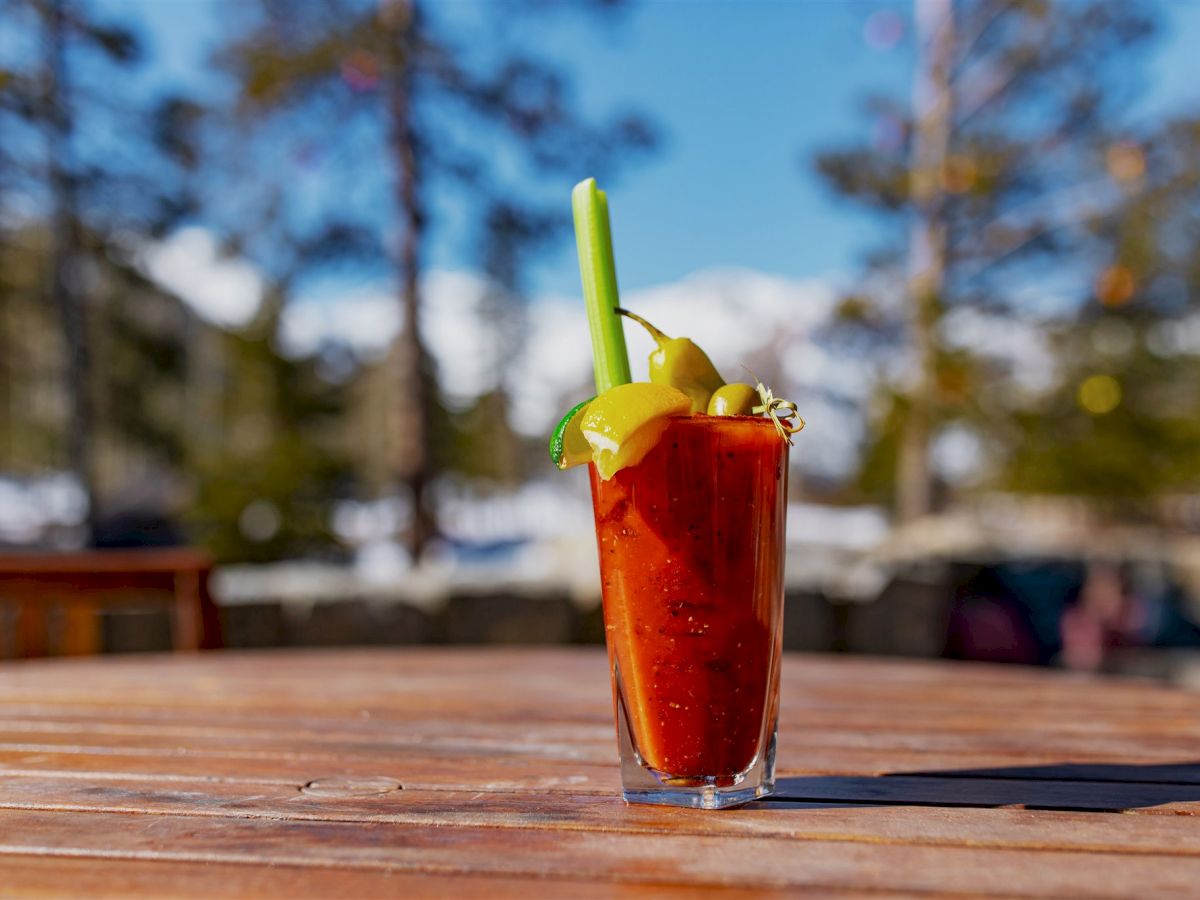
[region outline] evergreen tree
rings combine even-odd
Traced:
[[[837,193],[866,205],[893,223],[894,241],[872,255],[858,290],[842,305],[850,339],[903,360],[902,374],[887,384],[864,474],[877,486],[889,486],[901,521],[929,512],[935,498],[929,448],[940,427],[957,419],[971,419],[984,431],[1003,419],[1004,372],[992,361],[955,348],[945,332],[949,314],[966,308],[999,320],[1022,316],[1030,288],[1053,283],[1055,291],[1079,298],[1084,292],[1061,281],[1072,276],[1082,283],[1102,235],[1093,225],[1117,216],[1123,205],[1120,187],[1106,167],[1106,153],[1120,138],[1138,53],[1154,30],[1147,5],[1108,0],[1056,3],[1049,0],[913,0],[916,60],[910,105],[895,97],[873,97],[869,107],[880,125],[876,141],[820,154],[817,169]]]
[[[67,401],[57,457],[74,473],[87,496],[90,523],[103,505],[97,487],[101,407],[122,410],[125,426],[152,443],[161,438],[131,421],[136,408],[107,402],[104,390],[121,388],[96,375],[112,372],[108,359],[97,360],[97,332],[113,324],[120,311],[104,307],[105,292],[133,283],[131,297],[144,289],[121,237],[160,235],[191,207],[184,187],[187,169],[193,164],[184,130],[194,107],[181,97],[141,98],[129,91],[130,75],[141,63],[141,44],[134,30],[99,14],[85,0],[6,0],[0,7],[0,30],[19,39],[6,42],[9,51],[0,61],[0,133],[6,135],[0,155],[0,241],[13,247],[8,260],[23,269],[2,283],[8,351],[19,357],[21,336],[12,331],[52,316],[60,335],[57,349]],[[20,370],[6,366],[2,374],[11,408],[19,404]],[[124,331],[114,336],[126,349],[147,336]],[[45,309],[32,312],[35,292],[43,298]],[[169,456],[178,450],[169,442],[156,446]],[[152,351],[161,360],[161,346]]]
[[[217,440],[195,453],[191,465],[198,488],[188,518],[202,541],[222,562],[266,562],[280,559],[327,555],[336,549],[336,538],[330,530],[331,505],[343,490],[351,472],[338,445],[346,408],[346,388],[323,375],[319,356],[288,356],[277,349],[284,288],[277,285],[268,295],[258,316],[246,329],[220,334],[221,377],[225,386],[202,410],[208,428],[218,431]]]
[[[1194,492],[1200,484],[1200,419],[1200,334],[1196,334],[1197,300],[1200,295],[1200,119],[1182,118],[1128,137],[1110,147],[1105,162],[1124,191],[1118,214],[1096,220],[1093,228],[1105,251],[1091,265],[1093,280],[1079,317],[1054,333],[1055,356],[1061,362],[1056,385],[1030,408],[1020,410],[1003,436],[1007,455],[1005,483],[1019,490],[1097,495],[1115,511],[1142,516],[1153,515],[1162,496]]]
[[[395,277],[403,327],[391,358],[397,415],[394,473],[408,490],[413,511],[407,540],[413,557],[418,559],[435,527],[428,490],[440,464],[434,445],[439,399],[432,363],[421,339],[421,285],[429,228],[445,211],[433,198],[454,203],[490,238],[480,238],[505,286],[513,288],[524,253],[567,224],[567,218],[516,189],[515,170],[602,174],[619,152],[649,147],[652,135],[643,121],[629,116],[593,126],[573,112],[566,74],[512,40],[519,23],[533,28],[555,9],[538,2],[493,4],[462,8],[402,0],[328,0],[300,5],[256,0],[233,31],[219,58],[236,79],[242,120],[262,139],[267,164],[278,171],[281,156],[294,164],[285,168],[288,190],[268,201],[282,204],[289,227],[321,229],[334,219],[364,240],[354,246],[356,263],[385,261]],[[450,20],[466,8],[485,18],[474,30],[488,35],[484,45],[469,49],[461,42],[461,24]],[[269,267],[282,234],[260,233],[245,244],[246,251]],[[564,5],[600,15],[616,4],[597,0]],[[372,246],[371,235],[395,235],[382,246]],[[243,205],[256,199],[240,194]]]

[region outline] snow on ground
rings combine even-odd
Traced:
[[[65,473],[52,473],[28,480],[0,475],[0,544],[23,545],[43,541],[54,531],[76,527],[83,522],[87,511],[86,499],[76,480]]]
[[[142,266],[150,277],[182,299],[203,318],[220,326],[233,327],[244,325],[250,321],[259,308],[263,290],[263,279],[255,266],[243,258],[223,256],[216,236],[209,230],[199,227],[188,227],[176,231],[164,240],[145,245],[140,255]]]
[[[585,483],[575,471],[555,480],[527,484],[513,492],[485,497],[464,492],[444,495],[442,525],[449,542],[435,549],[421,570],[412,571],[406,553],[395,541],[395,527],[403,515],[396,500],[343,504],[334,519],[340,535],[356,549],[355,564],[348,576],[356,580],[358,594],[391,593],[400,584],[415,603],[444,598],[446,584],[457,590],[508,585],[554,585],[581,602],[595,601],[597,564],[591,505]],[[885,541],[890,533],[886,512],[876,507],[838,507],[792,502],[787,510],[788,584],[848,596],[879,589],[878,577],[859,565],[867,553]]]

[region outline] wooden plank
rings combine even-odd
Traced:
[[[27,656],[41,656],[46,653],[48,643],[46,606],[36,597],[25,590],[18,594],[19,598],[18,609],[18,653]]]
[[[1058,737],[1158,734],[1165,738],[1200,735],[1200,726],[1194,721],[1200,702],[1190,711],[1116,713],[1095,707],[1091,721],[1063,721],[1071,714],[1061,709],[1009,714],[1002,709],[979,713],[937,703],[934,699],[920,706],[901,706],[886,713],[849,702],[820,708],[785,707],[783,728],[796,734],[820,728],[832,734],[861,732],[902,735],[929,731],[939,734],[993,734],[1005,730],[1017,736],[1034,736],[1043,732]],[[47,685],[45,696],[36,704],[28,696],[0,698],[0,717],[33,719],[150,718],[165,711],[172,720],[203,719],[228,723],[263,721],[268,716],[328,722],[349,722],[364,728],[408,721],[453,720],[454,716],[429,709],[429,695],[393,697],[389,703],[376,694],[365,692],[354,705],[339,703],[325,713],[317,696],[270,704],[247,697],[224,711],[210,705],[207,697],[186,698],[176,694],[178,702],[169,708],[144,693],[130,697],[128,702],[86,702],[86,698],[64,694]],[[488,705],[472,723],[506,722],[505,713],[530,708],[529,698],[502,697],[506,684],[493,682],[472,697],[446,698],[450,701]],[[532,722],[601,726],[606,724],[602,709],[542,708]],[[435,691],[438,685],[427,680],[410,686],[393,684],[394,690]],[[232,679],[222,680],[231,690],[253,686]],[[583,702],[596,703],[596,697],[579,697]],[[176,686],[182,691],[190,686],[185,683]]]
[[[16,750],[0,751],[0,773],[13,774],[29,772],[92,773],[102,778],[105,773],[144,774],[152,777],[201,778],[230,781],[306,782],[335,774],[391,777],[413,788],[483,791],[539,790],[616,795],[620,788],[619,773],[615,765],[565,764],[542,760],[502,760],[479,756],[452,758],[434,755],[383,753],[370,756],[323,755],[290,756],[284,752],[200,754],[159,750],[141,753],[132,748],[118,753],[106,753],[103,748],[77,749],[31,744]]]
[[[280,865],[264,866],[206,861],[197,863],[123,858],[68,857],[53,855],[4,855],[0,897],[49,896],[67,898],[193,898],[207,900],[218,896],[235,900],[269,898],[326,900],[331,897],[376,898],[477,898],[481,900],[528,900],[532,897],[613,898],[696,898],[698,889],[651,882],[627,883],[601,883],[564,879],[428,874],[386,870],[381,871]],[[698,896],[737,900],[790,896],[787,892],[705,887]]]
[[[480,674],[505,680],[518,680],[525,671],[553,671],[567,685],[604,676],[607,667],[602,648],[539,649],[410,647],[401,652],[364,649],[336,653],[336,669],[346,672],[369,671],[396,674],[415,674],[470,680]],[[1008,690],[1019,687],[1042,692],[1086,688],[1090,683],[1071,676],[1024,671],[1014,668],[904,664],[903,670],[894,663],[854,660],[843,657],[790,657],[784,663],[784,679],[795,679],[808,691],[838,691],[861,684],[882,691],[910,691],[913,686],[959,689],[993,685]],[[312,666],[331,668],[334,656],[326,652],[284,651],[273,653],[228,653],[231,674],[257,669],[265,674],[300,671]],[[199,661],[180,661],[170,668],[170,673],[195,674],[205,668]],[[117,671],[138,668],[132,663],[116,666]],[[1124,682],[1114,682],[1113,687],[1129,686]],[[55,667],[42,665],[52,675]]]
[[[340,822],[384,822],[442,828],[460,827],[559,830],[712,836],[732,839],[770,837],[809,841],[859,842],[1029,850],[1055,849],[1124,854],[1200,856],[1200,818],[1169,816],[1132,817],[1117,814],[946,806],[933,811],[919,806],[863,806],[851,802],[795,803],[770,801],[716,815],[649,806],[626,806],[613,796],[568,794],[458,792],[404,789],[373,794],[330,796],[292,785],[261,783],[159,782],[0,776],[0,809],[118,813]]]
[[[31,743],[149,747],[184,745],[198,751],[208,747],[258,750],[278,747],[297,752],[336,750],[350,752],[412,747],[448,753],[474,752],[602,763],[612,761],[614,739],[612,723],[530,721],[517,728],[506,722],[410,718],[391,722],[375,716],[371,722],[331,720],[323,724],[309,716],[230,716],[223,724],[217,712],[206,710],[191,717],[182,709],[170,718],[152,714],[142,718],[96,714],[72,719],[59,714],[34,718],[0,716],[0,745]],[[845,754],[866,760],[878,757],[899,760],[885,765],[904,767],[931,755],[945,758],[931,765],[942,770],[989,756],[997,760],[980,764],[1010,766],[1014,759],[1032,758],[1042,764],[1068,758],[1082,761],[1163,765],[1189,759],[1196,743],[1185,734],[1162,740],[1130,735],[1076,735],[991,732],[965,734],[954,732],[841,731],[835,728],[786,725],[780,734],[785,766]],[[1195,773],[1180,765],[1181,781],[1195,780]]]
[[[32,573],[154,572],[170,572],[211,567],[212,559],[207,553],[193,548],[114,549],[40,553],[0,552],[0,575],[22,575]]]
[[[171,617],[174,649],[188,651],[200,649],[203,640],[200,583],[199,573],[195,571],[175,572],[173,578],[174,600]]]
[[[432,754],[514,756],[607,764],[613,760],[613,730],[610,722],[522,722],[517,729],[509,722],[467,719],[393,719],[380,715],[320,720],[315,713],[297,715],[230,713],[209,709],[191,710],[181,706],[171,710],[131,707],[121,713],[74,706],[32,718],[0,718],[0,749],[49,751],[57,744],[72,752],[94,747],[99,752],[116,753],[124,746],[134,746],[144,753],[157,746],[171,752],[203,753],[206,747],[217,747],[223,754],[242,749],[258,752],[280,749],[291,755],[310,753],[373,754],[420,747]],[[1018,734],[999,730],[979,734],[846,731],[828,727],[800,728],[786,724],[781,736],[780,771],[784,774],[873,774],[995,767],[1018,770],[999,773],[1003,777],[1023,777],[1016,762],[1045,767],[1073,759],[1080,764],[1108,766],[1094,771],[1029,772],[1027,777],[1196,782],[1200,777],[1200,765],[1188,765],[1196,742],[1186,737],[1150,740],[1134,735],[1099,737],[1094,735]],[[23,717],[40,710],[13,706]]]
[[[322,729],[320,722],[306,718],[269,717],[259,727],[250,720],[222,722],[208,715],[202,720],[92,716],[83,720],[57,718],[0,718],[3,745],[52,744],[70,747],[103,745],[106,750],[118,751],[121,746],[147,747],[151,742],[173,749],[202,749],[205,741],[226,751],[239,742],[254,749],[283,749],[290,753],[348,748],[365,752],[420,751],[426,754],[512,756],[612,765],[615,748],[614,728],[609,722],[598,728],[567,723],[542,725],[530,724],[518,730],[500,723],[449,722],[441,719],[398,723],[327,722]]]
[[[553,670],[556,684],[565,694],[603,697],[609,687],[603,654],[586,648],[576,656],[553,652],[532,654],[487,650],[469,655],[453,651],[435,655],[420,647],[397,653],[360,651],[338,655],[335,666],[329,654],[287,651],[265,654],[230,653],[218,676],[225,682],[263,678],[266,696],[282,696],[289,680],[311,681],[321,694],[353,681],[369,696],[379,693],[372,679],[405,678],[436,684],[453,694],[497,685],[530,686],[530,677]],[[803,706],[824,700],[826,705],[843,703],[848,695],[859,707],[873,702],[884,709],[894,704],[938,706],[949,703],[983,712],[972,699],[979,689],[995,687],[998,706],[1058,705],[1067,707],[1088,696],[1104,708],[1121,705],[1133,712],[1162,705],[1185,711],[1197,706],[1179,692],[1117,685],[1102,692],[1070,680],[1052,681],[1047,685],[1020,681],[1010,684],[960,677],[956,668],[953,683],[931,683],[914,692],[915,685],[874,683],[866,673],[835,666],[835,670],[857,676],[847,681],[830,680],[827,672],[823,678],[810,664],[784,666],[784,707]],[[41,663],[40,678],[48,688],[58,686],[103,703],[104,695],[87,684],[72,683],[72,672]],[[158,667],[165,684],[177,684],[213,677],[215,673],[198,661],[190,663],[183,659]],[[153,684],[138,683],[139,664],[123,660],[104,667],[105,678],[138,686],[148,697],[159,693]],[[11,671],[0,677],[0,698],[9,693]],[[313,677],[320,670],[333,681]]]
[[[783,674],[794,695],[843,692],[918,697],[928,690],[957,692],[968,698],[974,689],[995,687],[1003,691],[998,700],[1016,689],[1051,698],[1059,694],[1087,694],[1103,705],[1107,698],[1124,696],[1132,703],[1187,698],[1189,694],[1149,682],[1120,679],[1098,679],[1067,673],[1010,666],[814,655],[789,655],[784,659]],[[359,649],[339,652],[285,651],[270,653],[229,652],[221,672],[236,677],[240,674],[293,675],[315,669],[353,674],[410,675],[479,684],[478,677],[518,684],[532,673],[554,672],[556,681],[569,691],[581,684],[608,686],[603,648],[489,648],[413,647],[399,650]],[[177,660],[171,665],[167,674],[196,675],[207,669],[202,661]],[[136,669],[139,665],[132,660],[123,668]]]
[[[135,772],[143,770],[161,775],[233,775],[249,766],[252,773],[298,779],[342,765],[357,773],[385,770],[407,780],[418,771],[420,785],[486,789],[495,782],[530,779],[543,785],[553,775],[561,789],[604,790],[612,788],[614,749],[611,735],[597,747],[534,740],[493,726],[489,735],[455,737],[423,734],[419,727],[393,733],[331,735],[327,741],[285,728],[249,733],[234,729],[226,741],[219,729],[164,726],[160,735],[154,726],[78,726],[34,722],[35,728],[5,731],[0,746],[0,769]],[[1200,784],[1200,763],[1159,762],[1160,757],[1137,753],[1119,762],[1103,754],[1015,748],[1005,753],[982,750],[939,751],[935,745],[903,751],[807,746],[785,740],[779,767],[780,776],[918,774],[963,778],[972,777],[1035,780]]]
[[[0,812],[0,855],[53,854],[57,856],[295,866],[480,876],[569,878],[607,884],[656,882],[692,886],[724,885],[748,888],[879,891],[1015,896],[1067,895],[1080,897],[1193,896],[1200,874],[1200,857],[1118,854],[1053,850],[1007,850],[838,841],[814,842],[755,837],[732,841],[719,837],[667,834],[650,835],[544,829],[443,828],[391,823],[349,823],[182,816],[141,816],[137,827],[131,827],[128,814],[9,810]]]
[[[280,748],[294,753],[339,751],[364,752],[407,748],[454,754],[475,753],[598,763],[612,762],[614,739],[611,725],[605,725],[599,735],[576,741],[560,736],[566,726],[554,723],[529,723],[529,734],[500,723],[487,723],[487,727],[463,728],[463,734],[448,733],[444,723],[417,720],[360,732],[331,723],[325,734],[308,730],[308,726],[281,724],[268,729],[184,724],[117,724],[95,719],[75,725],[60,722],[0,720],[0,745],[35,743],[90,746],[187,747],[200,752],[207,748],[258,750]],[[801,765],[812,759],[836,759],[840,753],[865,760],[898,759],[901,766],[934,755],[949,761],[935,764],[944,768],[986,757],[998,758],[996,765],[1011,765],[1015,758],[1068,756],[1083,761],[1131,762],[1160,765],[1190,758],[1191,743],[1175,740],[1164,746],[1128,739],[1109,739],[1090,742],[1072,739],[1048,740],[1044,747],[1031,740],[950,735],[903,736],[881,735],[874,741],[856,733],[783,731],[784,765]],[[1180,766],[1181,781],[1193,780],[1185,767]]]
[[[101,641],[100,626],[96,604],[86,597],[75,596],[62,605],[61,633],[59,640],[59,653],[68,656],[88,656],[98,654],[101,649]]]
[[[219,610],[211,591],[212,570],[208,566],[198,570],[198,596],[200,615],[200,649],[220,649],[225,645],[222,629]]]
[[[482,652],[483,662],[452,655],[450,662],[415,649],[401,654],[355,653],[340,657],[336,670],[320,655],[283,653],[250,657],[247,669],[231,654],[218,679],[232,688],[242,682],[257,684],[252,696],[232,709],[263,708],[278,702],[295,709],[312,708],[324,697],[346,697],[346,688],[352,685],[360,700],[354,707],[388,706],[388,700],[399,700],[398,714],[413,697],[396,695],[396,689],[436,688],[449,703],[473,704],[479,715],[488,715],[487,705],[478,702],[481,688],[509,699],[495,714],[499,718],[512,709],[531,709],[520,694],[546,695],[538,686],[540,671],[555,670],[554,688],[561,694],[560,711],[571,700],[601,701],[609,690],[602,656],[588,651],[580,654],[586,664],[563,666],[557,653],[532,660],[499,652]],[[960,726],[988,728],[1003,720],[1012,728],[1026,718],[1031,728],[1054,723],[1073,730],[1112,726],[1108,715],[1099,726],[1077,716],[1063,716],[1087,701],[1091,710],[1110,711],[1118,722],[1122,714],[1132,728],[1156,711],[1162,715],[1161,730],[1196,729],[1197,699],[1176,691],[1125,686],[1096,690],[1069,679],[1051,680],[1051,689],[1019,679],[996,692],[985,708],[977,702],[978,690],[986,686],[964,678],[952,688],[932,684],[918,693],[906,684],[815,681],[812,666],[785,666],[784,713],[810,715],[813,725],[832,721],[839,712],[847,716],[843,728],[857,720],[866,728],[875,728],[882,713],[896,728],[922,729],[927,722],[911,722],[910,711],[930,716],[946,712],[961,718]],[[214,672],[181,665],[158,666],[155,683],[146,684],[138,667],[121,664],[105,670],[104,680],[129,687],[128,704],[152,705],[179,702],[184,687],[213,680]],[[65,672],[49,667],[39,673],[44,702],[113,705],[118,701],[93,687],[79,672]],[[0,677],[0,701],[20,701],[21,681]],[[311,698],[297,698],[293,689],[297,680],[313,686]],[[192,699],[193,705],[203,705],[204,693]],[[955,724],[954,718],[942,721],[944,728]]]
[[[1191,716],[1104,717],[1102,711],[1091,711],[1106,721],[1063,725],[1060,716],[1018,719],[967,717],[950,710],[911,710],[907,716],[896,713],[896,720],[847,707],[840,714],[785,710],[781,730],[788,743],[801,742],[815,746],[877,746],[881,740],[890,746],[916,746],[927,738],[956,742],[964,746],[1008,746],[1025,749],[1057,745],[1074,752],[1094,741],[1143,748],[1142,754],[1187,754],[1200,733]],[[363,697],[353,706],[331,699],[327,703],[338,708],[323,717],[321,699],[311,697],[288,707],[244,697],[230,702],[228,711],[223,711],[214,698],[179,699],[173,706],[134,696],[127,703],[83,704],[76,698],[62,698],[61,702],[31,703],[28,696],[8,702],[0,701],[0,728],[9,720],[33,724],[34,720],[86,723],[112,721],[212,724],[218,728],[255,727],[256,723],[277,722],[319,732],[331,727],[339,733],[422,727],[429,723],[464,721],[457,711],[488,703],[493,694],[431,704],[431,687],[414,686],[414,693],[426,691],[423,696],[401,697],[390,702],[374,697]],[[611,713],[586,715],[537,705],[528,700],[495,704],[464,722],[464,726],[485,728],[497,725],[519,734],[509,726],[518,714],[529,727],[543,731],[554,729],[565,735],[555,741],[602,743],[611,732]],[[229,690],[247,690],[247,686],[231,683]]]
[[[526,788],[555,792],[610,793],[619,785],[614,765],[576,766],[548,765],[536,759],[514,762],[504,767],[471,760],[460,762],[442,757],[397,752],[368,756],[320,757],[209,755],[164,752],[153,754],[74,748],[66,749],[30,744],[19,750],[0,751],[0,774],[54,775],[108,779],[144,778],[151,781],[204,779],[232,782],[300,783],[334,772],[366,776],[384,774],[404,781],[412,788],[474,790],[512,790]],[[1139,766],[1104,764],[1090,766],[1074,764],[971,770],[929,771],[949,777],[994,777],[1038,781],[1198,784],[1193,765]],[[781,779],[811,776],[876,776],[919,771],[910,756],[911,769],[886,765],[886,757],[873,756],[863,762],[835,754],[822,757],[804,757],[799,765],[782,764]],[[924,761],[933,764],[939,757],[929,754]],[[1012,760],[997,759],[998,766]]]

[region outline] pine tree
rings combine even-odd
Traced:
[[[304,214],[292,209],[291,219],[339,220],[369,236],[394,232],[396,239],[376,249],[394,274],[403,327],[391,357],[398,417],[395,474],[407,488],[413,512],[407,540],[413,558],[418,559],[435,528],[429,492],[439,464],[433,444],[438,405],[435,371],[421,337],[421,283],[429,226],[441,211],[433,206],[434,191],[459,186],[458,198],[477,228],[505,227],[495,233],[510,246],[497,256],[513,264],[550,229],[560,232],[567,220],[514,190],[507,172],[515,167],[597,174],[607,169],[619,152],[647,148],[653,137],[644,122],[631,116],[592,126],[572,111],[566,76],[555,66],[507,40],[517,19],[527,23],[554,11],[541,3],[483,5],[480,10],[492,39],[481,52],[465,49],[441,8],[413,0],[329,0],[301,5],[258,0],[221,53],[222,64],[237,78],[242,119],[269,143],[274,166],[287,146],[338,160],[323,173],[336,185],[316,200],[309,190]],[[583,1],[568,6],[601,14],[615,4]],[[260,261],[269,260],[276,248],[247,245]]]
[[[324,375],[319,355],[286,355],[277,348],[286,286],[277,285],[268,291],[258,315],[247,327],[219,334],[220,378],[230,389],[222,390],[201,410],[208,428],[219,430],[219,441],[201,451],[195,447],[189,467],[196,479],[196,494],[187,517],[202,542],[221,562],[265,562],[288,558],[327,556],[337,551],[337,539],[330,528],[331,508],[351,474],[337,438],[345,423],[346,387]]]
[[[1080,313],[1070,324],[1054,330],[1054,349],[1061,366],[1055,386],[1031,408],[1020,410],[1003,438],[1008,453],[1003,482],[1016,490],[1091,495],[1103,500],[1112,512],[1143,517],[1160,515],[1163,498],[1194,493],[1200,485],[1200,460],[1195,449],[1200,443],[1200,340],[1186,336],[1197,320],[1196,297],[1200,296],[1200,118],[1181,118],[1128,136],[1108,149],[1105,162],[1123,191],[1118,214],[1095,220],[1094,232],[1106,250],[1091,265],[1092,282]]]
[[[109,360],[97,360],[98,344],[108,343],[114,309],[105,308],[105,294],[133,281],[133,295],[147,287],[128,258],[127,238],[133,234],[148,239],[166,230],[191,207],[183,184],[189,161],[179,127],[193,106],[178,97],[158,97],[149,102],[124,89],[141,61],[141,45],[135,31],[100,14],[85,0],[9,0],[0,7],[0,28],[19,39],[0,69],[0,131],[6,136],[0,156],[0,239],[14,248],[9,257],[26,271],[4,282],[5,325],[38,327],[51,314],[60,335],[55,354],[61,361],[66,407],[59,433],[60,459],[76,477],[87,496],[90,526],[101,512],[98,453],[104,424],[98,419],[102,407],[133,411],[107,402]],[[11,409],[20,406],[21,371],[7,367],[3,370]],[[124,423],[153,443],[155,439],[127,414]],[[176,450],[169,441],[157,447],[170,457]],[[32,293],[41,293],[45,304],[32,303]],[[21,340],[9,330],[9,347]]]
[[[852,338],[905,363],[903,376],[888,386],[874,444],[867,452],[867,475],[877,484],[890,484],[897,517],[906,521],[930,511],[935,499],[929,447],[938,429],[954,419],[971,418],[985,430],[1000,417],[985,394],[1004,390],[994,361],[962,353],[948,342],[944,327],[949,313],[966,308],[1000,319],[1021,316],[1029,286],[1075,273],[1082,280],[1087,254],[1094,253],[1098,236],[1092,225],[1119,212],[1121,195],[1105,165],[1105,152],[1120,136],[1137,57],[1154,28],[1147,6],[1111,0],[1085,0],[1071,4],[1037,0],[914,0],[916,61],[910,105],[894,97],[872,97],[870,108],[881,127],[876,142],[823,153],[817,160],[818,171],[838,194],[865,204],[892,223],[894,241],[872,255],[858,290],[842,306]]]

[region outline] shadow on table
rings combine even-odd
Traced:
[[[766,802],[799,803],[822,805],[887,805],[902,806],[1010,808],[1108,812],[1200,801],[1200,762],[1153,765],[1071,764],[890,773],[882,776],[825,776],[783,777],[777,780],[776,793]]]

